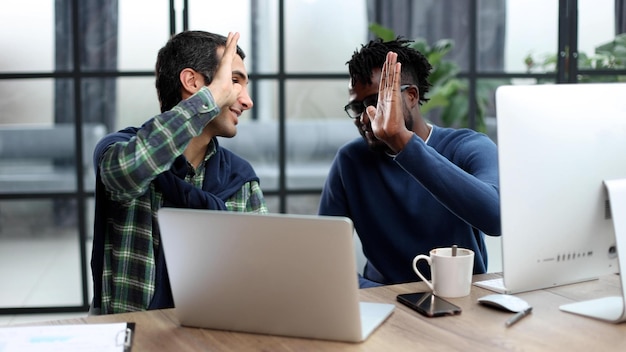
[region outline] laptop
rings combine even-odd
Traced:
[[[170,208],[161,208],[158,212],[159,225],[177,316],[182,326],[305,338],[351,342],[362,342],[393,313],[395,304],[360,302],[353,242],[353,225],[350,219],[342,217],[282,214],[265,214]]]

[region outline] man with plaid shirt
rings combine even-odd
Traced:
[[[108,314],[153,309],[174,307],[158,226],[157,211],[162,206],[264,213],[268,211],[259,184],[259,180],[249,163],[218,144],[217,136],[231,138],[236,135],[236,125],[241,114],[252,107],[253,103],[247,91],[248,77],[243,61],[245,55],[237,45],[239,33],[231,33],[226,37],[201,31],[186,31],[172,37],[159,52],[156,65],[156,85],[162,113],[148,120],[140,127],[130,127],[107,136],[100,141],[94,152],[94,163],[96,170],[96,204],[91,268],[93,276],[94,292],[91,314]]]

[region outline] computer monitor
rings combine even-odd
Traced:
[[[624,229],[616,234],[615,227],[626,220],[626,205],[620,208],[619,203],[626,203],[626,84],[616,83],[594,84],[562,84],[501,86],[496,90],[497,140],[499,157],[504,286],[508,275],[529,278],[526,291],[579,282],[618,272],[620,267],[618,251],[626,258],[626,249]],[[588,315],[599,309],[615,312],[604,320],[616,321],[624,319],[624,296],[594,303],[595,308],[586,307],[586,312],[578,312],[576,307],[566,306],[560,308],[565,311]],[[614,182],[609,190],[604,181]],[[621,266],[626,267],[624,259]]]

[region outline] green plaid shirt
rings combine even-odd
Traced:
[[[190,139],[200,134],[204,126],[220,113],[207,87],[203,88],[192,97],[180,103],[173,109],[155,117],[142,126],[136,136],[125,142],[117,142],[108,147],[99,161],[100,178],[105,186],[109,204],[113,204],[106,219],[102,284],[101,313],[106,314],[143,310],[147,309],[155,292],[156,259],[160,238],[156,213],[163,203],[163,196],[155,187],[153,180],[161,173],[169,169],[175,158],[182,154]],[[260,186],[256,181],[244,183],[238,192],[225,202],[227,209],[233,211],[264,213],[268,212]],[[216,153],[216,146],[211,142],[204,160],[192,176],[187,176],[186,181],[201,189],[205,175],[204,164]]]

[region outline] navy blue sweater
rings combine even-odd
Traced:
[[[415,135],[403,150],[395,157],[370,151],[365,141],[360,137],[344,145],[337,153],[322,193],[319,210],[320,215],[346,216],[352,219],[362,244],[364,254],[368,260],[364,273],[365,278],[380,284],[393,284],[419,280],[412,268],[412,259],[419,254],[427,254],[433,248],[455,245],[473,250],[475,254],[474,274],[483,273],[487,271],[487,253],[484,241],[484,234],[500,236],[500,214],[498,180],[497,147],[486,135],[467,129],[453,129],[434,126],[427,144]],[[425,262],[420,261],[420,271],[429,274],[430,270]]]

